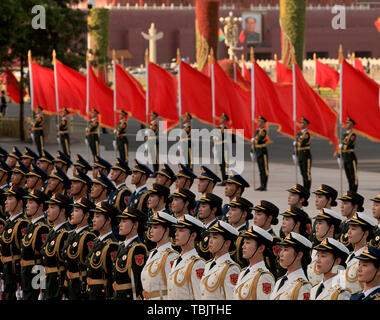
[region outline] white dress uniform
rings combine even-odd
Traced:
[[[234,289],[234,300],[269,300],[271,294],[275,284],[275,279],[266,267],[264,261],[261,261],[243,270],[240,274],[236,285]],[[245,272],[249,269],[248,273]]]
[[[178,254],[172,247],[170,242],[168,242],[158,248],[156,248],[158,252],[153,255],[154,251],[153,249],[148,258],[141,274],[141,278],[143,289],[143,294],[145,299],[156,300],[167,300],[167,278],[174,262],[178,258]]]
[[[364,251],[365,247],[365,246],[360,249],[350,254],[346,261],[346,270],[344,270],[340,271],[340,277],[341,275],[340,281],[343,288],[348,290],[353,294],[360,292],[364,289],[364,284],[360,283],[358,280],[357,274],[357,270],[359,266],[359,260],[354,257],[359,255]]]
[[[312,250],[311,259],[312,257],[312,262],[308,265],[307,269],[307,273],[309,281],[312,285],[313,287],[319,283],[323,280],[323,274],[318,272],[316,267],[317,255],[317,250]]]
[[[324,282],[322,281],[315,286],[311,289],[310,300],[350,300],[351,295],[350,292],[342,288],[340,284],[340,279],[339,275],[335,275],[335,276],[331,278]],[[324,287],[320,294],[316,297],[317,292],[319,287],[322,283]]]
[[[233,300],[233,291],[235,286],[237,282],[240,271],[240,266],[234,262],[231,258],[229,253],[227,253],[217,259],[209,261],[206,265],[204,274],[201,280],[200,291],[201,289],[201,300]],[[217,263],[211,268],[211,264],[214,260]]]
[[[178,264],[176,259],[171,270],[169,274],[168,281],[168,300],[201,300],[200,287],[200,282],[205,270],[205,263],[204,259],[200,258],[195,248],[180,256],[183,258]]]
[[[279,287],[282,277],[277,281],[275,285],[272,293],[270,297],[271,300],[310,300],[310,293],[312,286],[308,281],[302,268],[301,268],[289,274],[285,274],[288,278],[284,284],[280,289]]]

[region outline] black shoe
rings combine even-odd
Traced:
[[[266,188],[262,186],[260,186],[260,187],[255,189],[255,191],[266,191]]]

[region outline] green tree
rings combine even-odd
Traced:
[[[90,51],[93,55],[97,57],[96,63],[99,65],[103,65],[108,62],[109,32],[109,24],[110,14],[108,9],[104,8],[93,8],[90,12],[90,18],[89,27],[91,39],[91,47]]]

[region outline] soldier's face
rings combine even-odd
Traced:
[[[320,240],[322,240],[323,237],[325,237],[330,227],[326,221],[324,220],[316,220],[316,225],[315,229],[317,238]]]
[[[29,199],[27,200],[26,209],[26,213],[29,217],[33,215],[38,211],[39,205],[38,203],[33,200]]]
[[[47,171],[49,164],[49,162],[45,161],[38,161],[38,163],[37,164],[39,168],[45,171]]]
[[[126,219],[122,218],[120,221],[119,226],[119,234],[122,236],[128,235],[131,231],[133,227],[133,221],[130,219]]]
[[[184,201],[183,199],[178,197],[174,197],[172,203],[172,208],[173,212],[178,213],[182,211],[184,206]]]
[[[357,272],[358,278],[360,282],[368,283],[373,281],[378,283],[379,282],[380,274],[380,268],[376,268],[373,262],[363,260],[359,260],[359,264]]]
[[[83,215],[83,210],[81,208],[75,207],[72,213],[71,214],[71,224],[75,224],[73,225],[80,224],[84,219]]]
[[[289,192],[288,197],[288,204],[289,206],[293,205],[297,205],[299,203],[300,199],[300,198],[299,194],[295,193]]]
[[[92,173],[93,179],[94,179],[98,177],[98,173],[100,169],[100,167],[93,167]]]
[[[14,185],[19,185],[23,177],[23,174],[15,172],[14,172],[11,177],[11,183]]]
[[[254,239],[248,238],[244,238],[244,242],[242,248],[242,250],[243,258],[248,259],[252,258],[257,248],[257,243]]]
[[[259,226],[257,227],[263,228],[263,227],[266,223],[269,217],[262,211],[255,211],[254,220],[254,225]]]
[[[280,253],[280,258],[279,260],[281,267],[286,268],[292,264],[295,260],[295,257],[297,254],[293,248],[285,245],[286,246],[281,246]]]
[[[307,127],[307,123],[305,121],[301,121],[300,124],[300,129],[302,130],[306,128]]]
[[[100,196],[103,191],[103,186],[97,183],[93,183],[91,190],[90,196],[96,199],[97,198]]]
[[[24,165],[25,165],[28,169],[32,161],[32,159],[28,158],[23,158],[22,161]]]
[[[97,231],[100,231],[106,224],[106,218],[103,214],[99,213],[94,213],[93,222],[93,229]]]
[[[152,225],[151,229],[150,230],[150,237],[153,242],[158,242],[162,239],[164,234],[166,230],[166,229],[164,226],[160,225]]]
[[[205,203],[200,203],[198,214],[200,219],[203,219],[208,217],[211,213],[211,208],[209,204]]]
[[[220,234],[216,233],[212,233],[210,234],[209,245],[209,251],[214,254],[220,251],[221,249],[224,245],[225,240],[223,236]]]
[[[176,181],[175,182],[176,189],[183,188],[185,185],[187,179],[184,177],[178,177]]]
[[[136,184],[140,181],[142,174],[143,173],[135,171],[132,173],[131,182],[132,184]]]
[[[148,208],[152,208],[152,209],[156,208],[159,203],[160,199],[160,197],[156,194],[150,194],[148,199],[147,204]]]
[[[26,187],[28,188],[32,188],[36,185],[37,181],[39,178],[35,176],[28,176],[26,182]]]
[[[380,202],[374,202],[373,205],[372,209],[372,213],[374,218],[380,220]]]
[[[71,194],[75,195],[80,193],[79,192],[81,191],[83,184],[82,182],[76,181],[72,181],[71,186]]]
[[[116,181],[119,177],[121,173],[121,170],[115,169],[111,169],[110,176],[110,180],[112,181]]]
[[[329,272],[334,264],[334,256],[332,253],[324,251],[320,251],[320,249],[317,253],[316,267],[318,272],[323,274]]]
[[[345,126],[347,130],[351,130],[353,128],[353,124],[349,121],[346,121],[345,124]]]
[[[191,234],[190,230],[186,228],[177,228],[176,231],[175,236],[175,240],[176,246],[183,246],[189,243],[189,241]]]
[[[356,225],[349,225],[348,233],[347,234],[349,243],[355,244],[363,240],[363,239],[365,240],[364,232],[362,228],[360,226]]]
[[[317,210],[320,210],[324,208],[328,208],[325,206],[328,205],[328,201],[329,202],[326,196],[317,194],[316,196],[315,205]]]
[[[258,122],[258,127],[263,128],[265,123],[262,119],[259,119]]]
[[[295,223],[294,219],[290,217],[284,216],[283,219],[282,226],[281,228],[284,233],[287,234],[289,233],[294,229]]]
[[[49,221],[53,221],[56,220],[60,212],[60,209],[58,205],[54,204],[49,204],[48,207],[47,213],[47,217]]]
[[[7,196],[5,203],[5,211],[10,212],[14,210],[17,206],[17,198],[13,196]]]
[[[234,224],[239,223],[242,218],[243,213],[241,209],[236,207],[231,207],[227,214],[228,222],[230,224]]]
[[[225,195],[226,197],[230,197],[236,192],[237,188],[238,188],[236,184],[232,183],[226,183],[225,190]]]
[[[342,201],[341,206],[341,212],[342,216],[347,217],[353,214],[354,212],[353,204],[349,201]]]
[[[17,162],[16,158],[10,156],[7,158],[7,162],[8,166],[11,166],[9,167],[14,168],[16,164],[16,160]]]
[[[48,190],[53,191],[54,191],[57,186],[58,185],[60,181],[59,180],[54,178],[50,178],[48,181]]]
[[[165,176],[161,174],[157,174],[156,177],[156,182],[157,184],[168,185],[166,184],[167,182],[168,181],[170,180]]]
[[[206,190],[209,185],[210,181],[206,179],[201,179],[200,181],[199,179],[198,188],[198,192],[202,193],[205,192],[206,192]]]

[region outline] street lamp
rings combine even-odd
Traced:
[[[229,16],[225,17],[226,18],[222,17],[219,19],[220,22],[225,24],[223,29],[224,31],[225,38],[224,40],[225,44],[228,48],[229,59],[233,60],[234,56],[234,50],[241,50],[244,48],[242,47],[237,47],[239,39],[238,40],[239,34],[238,23],[242,22],[242,17],[234,17],[232,11],[229,11]]]

